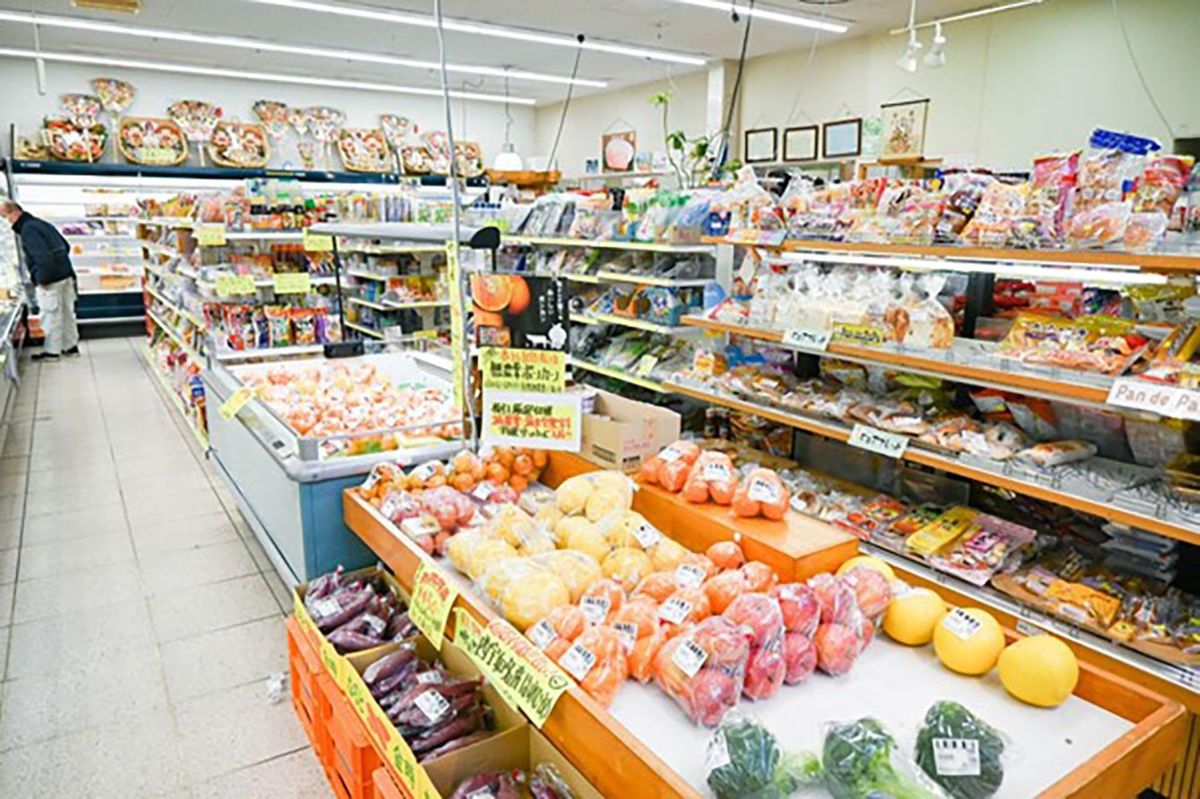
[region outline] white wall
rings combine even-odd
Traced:
[[[0,57],[0,121],[4,135],[0,152],[8,153],[10,123],[16,123],[24,136],[35,133],[45,115],[57,113],[59,94],[90,91],[89,80],[100,75],[122,78],[133,83],[139,92],[128,114],[143,116],[164,116],[168,105],[178,99],[203,99],[221,105],[227,118],[255,121],[251,106],[258,99],[272,99],[299,106],[329,105],[346,112],[349,127],[379,127],[378,115],[388,112],[404,115],[415,121],[422,131],[445,128],[441,98],[290,85],[120,69],[51,63],[46,64],[48,88],[45,96],[38,95],[33,61]],[[479,141],[489,164],[504,141],[505,116],[503,104],[467,102],[465,122],[463,101],[453,101],[455,132],[458,139]],[[522,106],[511,106],[513,141],[523,153],[532,147],[534,109]],[[286,144],[287,155],[295,160],[294,144]],[[277,156],[273,156],[271,166],[283,165]]]

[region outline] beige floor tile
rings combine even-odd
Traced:
[[[28,519],[24,527],[24,544],[36,544],[74,540],[93,536],[126,532],[128,528],[123,507],[119,505],[104,506],[59,514],[39,516]]]
[[[134,459],[125,459],[117,464],[118,475],[123,482],[134,479],[150,477],[155,477],[166,474],[182,474],[198,472],[198,466],[193,458],[187,454],[183,455],[142,457]]]
[[[4,550],[15,548],[19,545],[21,538],[22,524],[21,520],[8,520],[6,521],[0,521],[0,550]]]
[[[0,550],[0,585],[11,583],[15,581],[17,576],[17,571],[18,559],[21,555],[21,550],[14,548]]]
[[[272,617],[170,643],[161,646],[163,668],[171,701],[176,704],[195,697],[256,682],[264,684],[270,675],[288,670],[284,618]]]
[[[187,790],[178,742],[171,714],[165,710],[154,710],[140,716],[134,722],[124,721],[62,736],[36,745],[11,750],[0,755],[0,796],[19,797],[71,797],[75,799],[111,799],[122,798],[155,799]]]
[[[0,457],[0,476],[10,476],[16,474],[23,474],[29,470],[29,458],[26,456]]]
[[[72,613],[84,608],[98,609],[134,599],[141,596],[140,574],[136,563],[127,562],[95,567],[73,574],[68,588],[59,575],[18,582],[13,619],[17,623]]]
[[[274,598],[279,606],[282,613],[287,614],[292,613],[293,603],[293,592],[275,571],[273,565],[263,570],[263,575]]]
[[[110,482],[100,483],[76,483],[68,491],[60,487],[35,490],[31,490],[27,496],[26,507],[26,517],[47,515],[121,504],[121,496]]]
[[[117,475],[115,465],[111,463],[101,463],[92,465],[81,465],[53,470],[29,472],[28,491],[33,492],[41,492],[54,489],[65,491],[76,485],[106,485],[113,491],[117,485]]]
[[[164,643],[276,615],[280,611],[260,574],[248,576],[187,589],[155,598],[150,602],[152,620],[159,641]]]
[[[132,537],[139,557],[149,557],[161,553],[207,546],[218,543],[238,540],[238,533],[227,515],[223,511],[179,520],[171,520],[131,525]]]
[[[121,532],[86,537],[77,540],[25,546],[22,551],[20,580],[45,578],[56,575],[64,575],[124,562],[134,562],[134,552],[129,533]]]
[[[147,525],[166,520],[188,518],[224,511],[213,491],[205,485],[200,487],[181,487],[177,491],[140,497],[130,497],[126,503],[126,512],[131,525]]]
[[[12,680],[4,684],[4,712],[0,722],[0,750],[29,745],[75,731],[106,725],[121,719],[132,720],[148,711],[168,707],[168,702],[158,658],[147,659],[138,654],[111,658],[91,668],[81,668],[79,663],[67,661],[45,664],[46,670],[38,675]]]
[[[112,455],[106,444],[105,446],[78,450],[65,446],[61,449],[39,449],[30,456],[29,467],[30,471],[52,471],[69,470],[76,467],[88,469],[97,468],[106,465],[112,465]]]
[[[143,584],[147,596],[154,596],[173,591],[257,573],[257,567],[240,540],[139,558]]]
[[[76,612],[27,623],[13,625],[9,663],[9,678],[24,678],[43,673],[55,663],[99,664],[124,656],[138,656],[150,660],[156,657],[157,650],[145,600],[139,599],[105,607],[87,607]]]
[[[24,495],[20,494],[15,494],[0,498],[0,522],[5,522],[15,520],[20,520],[23,516],[26,503],[26,499]]]
[[[161,496],[182,493],[202,492],[205,488],[210,488],[210,483],[198,467],[194,470],[188,470],[182,473],[171,473],[159,475],[150,475],[140,479],[126,479],[119,482],[121,493],[131,505],[141,504]]]
[[[0,585],[0,629],[4,628],[11,623],[13,608],[13,599],[15,595],[15,583]]]
[[[228,799],[233,796],[239,799],[279,799],[284,796],[293,799],[326,799],[332,794],[320,764],[310,747],[299,751],[239,770],[195,786],[192,791],[196,799]]]
[[[275,757],[301,749],[306,746],[306,739],[289,701],[270,704],[266,699],[264,684],[253,683],[239,688],[194,699],[176,706],[183,757],[193,781],[197,783]]]
[[[0,477],[0,502],[2,502],[4,497],[16,494],[21,494],[26,491],[27,477],[27,473],[20,473],[11,475]]]

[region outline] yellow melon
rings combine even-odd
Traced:
[[[941,663],[951,670],[962,674],[976,676],[984,674],[993,668],[1005,645],[1004,634],[999,624],[991,614],[979,608],[956,608],[943,617],[934,629],[933,640],[934,650]]]
[[[1022,639],[1011,644],[1000,654],[998,664],[999,677],[1006,690],[1016,698],[1029,704],[1041,707],[1054,707],[1062,703],[1073,691],[1078,680],[1079,670],[1076,656],[1068,646],[1057,638],[1043,633]]]
[[[890,581],[896,579],[895,574],[891,566],[881,559],[871,556],[861,555],[849,559],[842,564],[837,570],[836,574],[840,576],[848,572],[855,567],[862,566],[874,569],[882,574]]]
[[[927,588],[916,588],[890,599],[883,620],[883,630],[894,640],[905,645],[916,646],[927,644],[932,640],[935,627],[947,612],[946,605],[939,595]]]

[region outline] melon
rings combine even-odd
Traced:
[[[1078,680],[1079,670],[1076,656],[1066,644],[1051,635],[1041,634],[1022,639],[1007,647],[999,656],[998,668],[1000,681],[1011,695],[1024,702],[1041,707],[1056,707],[1072,694]]]
[[[895,580],[896,576],[891,566],[882,560],[873,556],[861,555],[849,559],[842,564],[836,571],[836,576],[841,576],[858,566],[863,566],[874,569],[882,574],[890,581]]]
[[[894,640],[904,645],[917,646],[928,644],[932,640],[935,626],[945,615],[947,611],[946,605],[939,595],[927,588],[917,588],[892,598],[887,607],[883,620],[883,630]]]
[[[944,616],[934,629],[933,642],[935,653],[942,664],[951,670],[961,674],[976,676],[983,675],[993,668],[1005,646],[1004,634],[999,624],[993,616],[984,609],[973,608],[956,608]]]

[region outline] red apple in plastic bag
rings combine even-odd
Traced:
[[[858,606],[866,616],[873,618],[881,614],[886,610],[892,594],[889,582],[885,576],[875,569],[862,566],[858,566],[845,573],[840,579],[854,591]]]
[[[850,670],[860,650],[861,640],[852,627],[841,624],[832,623],[819,625],[813,640],[817,655],[817,664],[821,671],[834,676],[844,674]]]
[[[752,647],[763,647],[779,639],[783,632],[783,618],[778,602],[766,594],[760,593],[746,593],[735,598],[725,611],[723,616],[734,623],[749,628]]]
[[[817,666],[817,653],[812,641],[804,635],[798,632],[789,632],[785,634],[784,645],[784,659],[786,667],[784,682],[788,685],[795,685],[801,683],[810,676]]]
[[[784,682],[786,670],[782,639],[777,638],[769,645],[753,649],[747,665],[743,694],[751,699],[759,700],[768,698],[776,693]]]
[[[846,583],[831,574],[818,574],[810,579],[807,584],[813,591],[820,609],[820,618],[821,624],[837,623],[846,624],[853,620],[858,612],[857,598],[852,588]]]
[[[780,603],[785,629],[791,632],[801,633],[804,637],[811,639],[820,621],[820,607],[813,589],[803,583],[786,583],[773,588],[770,595]]]

